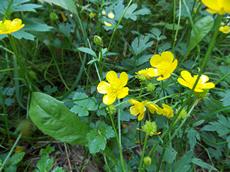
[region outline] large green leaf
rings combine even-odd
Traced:
[[[72,144],[83,144],[87,143],[86,137],[85,137],[89,130],[89,126],[78,117],[71,112],[69,110],[64,104],[63,102],[59,101],[52,97],[46,94],[37,92],[33,92],[29,112],[30,117],[37,127],[44,133],[60,141]]]
[[[70,11],[71,12],[76,14],[77,13],[76,8],[74,1],[75,0],[42,0],[49,3],[54,4],[63,8]]]
[[[209,16],[206,16],[202,18],[197,21],[194,26],[191,32],[191,35],[188,47],[188,52],[189,52],[199,44],[202,40],[211,30],[213,26],[214,22],[214,21],[213,17]]]

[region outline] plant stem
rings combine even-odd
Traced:
[[[139,163],[138,172],[141,172],[142,170],[142,166],[145,153],[145,152],[147,145],[148,135],[146,134],[145,136],[143,150],[142,151],[141,158]]]
[[[0,172],[4,169],[4,167],[9,159],[14,150],[18,143],[22,135],[21,133],[20,133],[17,138],[10,150],[10,151],[7,155],[4,161],[3,162],[1,167],[0,168]]]
[[[118,123],[118,139],[119,143],[117,144],[119,144],[119,148],[121,149],[119,149],[121,164],[123,172],[127,171],[125,169],[125,167],[123,155],[122,148],[121,133],[121,118],[120,120],[121,112],[119,107],[118,109],[118,119],[117,117]],[[120,101],[118,98],[118,103],[120,103]]]

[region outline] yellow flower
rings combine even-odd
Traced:
[[[138,78],[143,78],[148,80],[154,77],[155,76],[154,73],[154,68],[147,68],[142,70],[141,70],[137,72],[136,73]]]
[[[216,13],[222,15],[226,13],[230,13],[230,1],[228,0],[202,0],[203,4],[207,6],[208,8],[208,12],[212,13]]]
[[[230,26],[221,26],[219,29],[219,31],[226,34],[230,33]]]
[[[193,89],[194,86],[198,77],[198,75],[191,76],[190,72],[184,70],[184,71],[181,72],[181,77],[180,77],[176,80],[182,85],[191,89]],[[215,84],[212,82],[207,82],[209,81],[209,77],[205,75],[201,75],[197,84],[194,90],[196,92],[203,92],[205,90],[211,89],[215,87]]]
[[[174,113],[172,107],[170,107],[170,106],[166,104],[162,104],[162,109],[161,107],[158,111],[158,114],[162,115],[168,118],[172,118],[174,115]]]
[[[156,79],[159,81],[164,80],[169,78],[176,68],[178,63],[177,59],[175,59],[173,53],[169,51],[165,51],[167,52],[163,52],[160,56],[159,54],[153,55],[154,56],[150,59],[150,63],[151,65],[154,69],[154,76],[159,78]]]
[[[144,102],[140,102],[134,99],[130,99],[129,102],[129,103],[133,105],[133,106],[130,107],[130,111],[131,115],[136,116],[137,116],[138,121],[140,121],[144,118],[144,114],[146,110],[145,105],[145,103]]]
[[[144,102],[146,107],[148,108],[149,112],[153,114],[154,113],[159,111],[159,106],[154,103],[147,101]]]
[[[17,18],[16,19],[10,20],[8,20],[0,21],[0,34],[10,34],[16,32],[24,27],[24,24],[22,24],[22,20]]]
[[[103,103],[107,105],[109,105],[113,104],[116,100],[117,99],[121,99],[127,96],[129,91],[129,88],[124,86],[128,85],[127,84],[128,80],[128,75],[126,72],[122,72],[119,77],[118,77],[117,73],[113,71],[109,71],[106,75],[106,80],[109,82],[103,81],[102,81],[98,84],[97,89],[98,92],[102,94],[106,94],[103,97]]]

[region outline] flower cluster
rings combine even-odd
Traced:
[[[165,80],[169,78],[175,70],[178,64],[178,62],[173,53],[169,51],[167,51],[160,54],[153,55],[150,60],[150,63],[152,67],[140,70],[141,71],[136,72],[136,77],[140,79],[141,81],[145,80],[149,80],[155,77],[157,81]],[[102,81],[98,84],[97,89],[99,93],[104,94],[103,99],[103,103],[107,105],[113,104],[117,99],[121,99],[126,97],[129,93],[129,88],[126,86],[128,82],[128,73],[123,72],[119,75],[113,71],[109,71],[106,75],[106,80],[109,82]],[[162,107],[161,107],[154,103],[150,101],[145,100],[143,101],[139,101],[135,99],[130,99],[129,102],[132,106],[130,108],[130,114],[137,117],[138,121],[143,120],[147,109],[151,114],[157,113],[156,114],[164,116],[167,118],[174,118],[174,112],[172,107],[166,104],[162,104]],[[177,80],[179,84],[190,89],[196,93],[200,93],[215,87],[215,83],[209,82],[209,77],[205,75],[196,75],[192,76],[190,72],[183,70]],[[151,84],[151,92],[155,89],[155,85],[152,85],[153,83],[149,82],[147,85]]]
[[[164,116],[168,118],[172,118],[174,114],[173,111],[173,109],[169,106],[165,104],[162,104],[162,108],[161,108],[156,104],[152,102],[148,101],[143,101],[141,102],[134,99],[130,99],[129,102],[132,106],[130,108],[130,112],[133,116],[137,116],[138,121],[141,121],[144,117],[144,116],[146,109],[148,109],[150,113],[155,114],[153,113],[158,113],[156,114]]]
[[[18,31],[24,27],[24,24],[22,24],[22,20],[17,18],[16,19],[10,20],[8,20],[0,21],[0,34],[10,34]]]

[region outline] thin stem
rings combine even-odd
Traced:
[[[138,172],[141,172],[142,170],[142,166],[145,153],[146,147],[147,147],[148,135],[146,134],[145,136],[143,150],[142,151],[141,158],[139,163]]]
[[[118,109],[118,119],[117,117],[118,123],[118,140],[119,144],[118,142],[120,148],[119,153],[120,153],[120,157],[122,169],[124,172],[126,171],[125,168],[124,160],[123,155],[122,148],[121,133],[121,118],[120,120],[121,116],[121,111],[119,107]],[[120,101],[118,98],[118,103],[119,105]]]
[[[9,159],[14,150],[18,143],[22,135],[21,133],[20,133],[17,138],[12,147],[11,148],[10,152],[8,153],[4,161],[3,162],[1,167],[0,168],[0,172],[4,169],[4,167]]]
[[[132,0],[130,0],[127,6],[124,10],[121,17],[119,18],[118,22],[115,26],[113,31],[109,44],[108,49],[109,51],[112,44],[113,39],[115,35],[116,31],[118,28],[124,16],[132,2]]]

